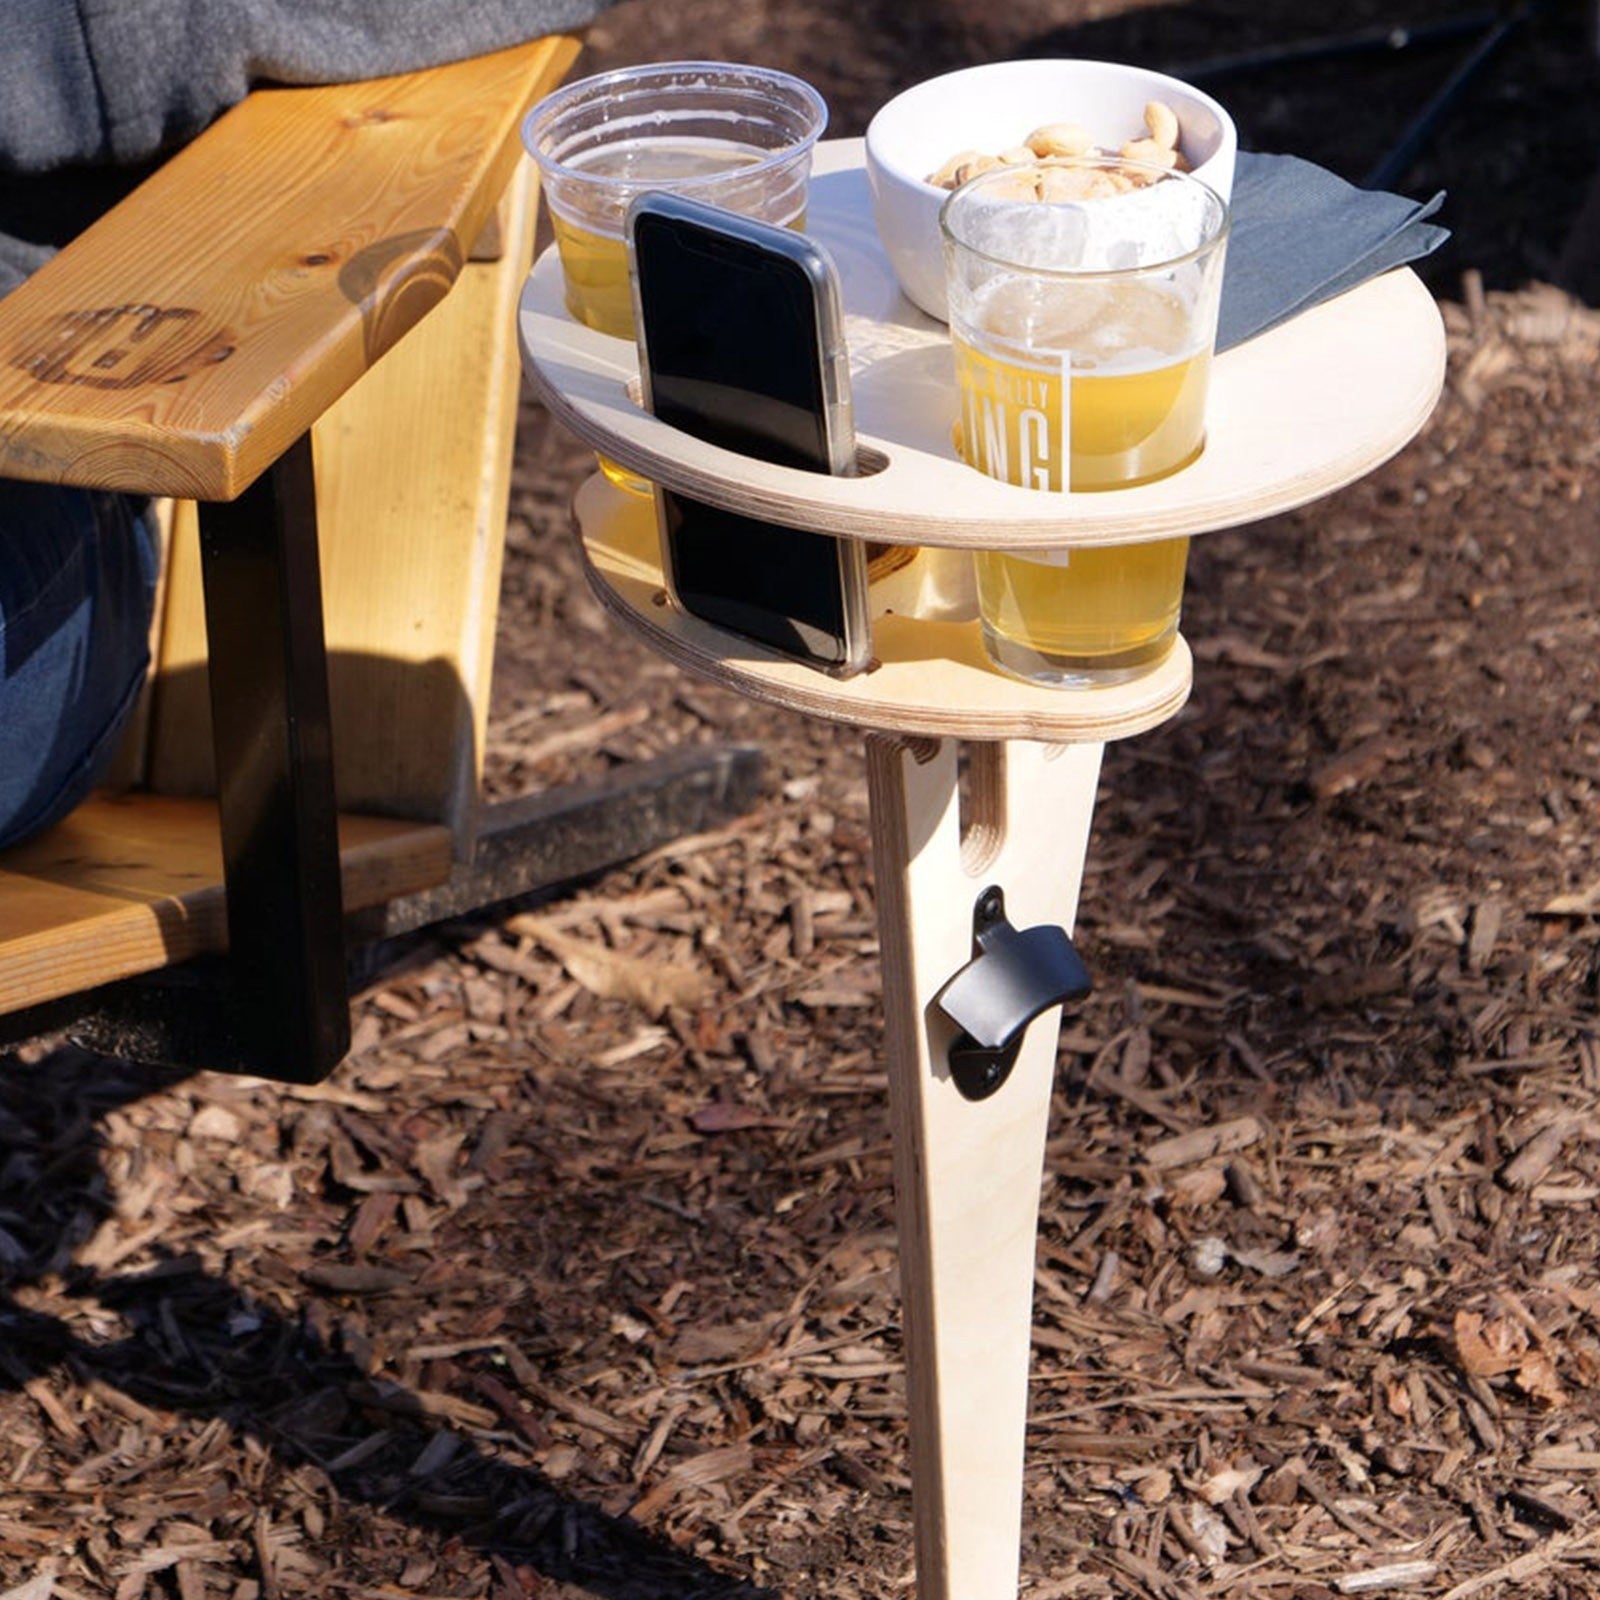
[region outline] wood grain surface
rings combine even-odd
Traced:
[[[1037,1221],[1061,1013],[1054,1007],[1030,1023],[1011,1074],[999,1091],[976,1103],[959,1094],[947,1055],[958,1030],[936,1005],[939,992],[972,956],[974,903],[986,885],[1001,887],[1013,926],[1074,925],[1102,754],[1097,744],[1058,748],[1020,742],[973,749],[973,815],[963,816],[958,744],[916,744],[875,736],[867,740],[874,874],[878,896],[899,1257],[904,1307],[918,1592],[922,1600],[961,1600],[1017,1594]]]
[[[566,72],[578,41],[557,36],[450,66],[365,83],[259,91],[228,113],[0,304],[0,474],[209,500],[233,498],[450,290],[519,154],[518,125],[525,107]]]
[[[342,809],[448,822],[462,854],[469,854],[487,716],[510,466],[520,385],[514,331],[515,303],[532,251],[537,169],[525,159],[508,187],[503,253],[498,260],[468,262],[448,299],[385,360],[336,402],[315,426],[318,518],[337,793]],[[168,570],[146,785],[167,794],[201,795],[215,790],[199,550],[192,503],[182,502]]]

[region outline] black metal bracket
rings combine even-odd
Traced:
[[[1011,1074],[1028,1025],[1045,1010],[1089,995],[1093,982],[1066,930],[1050,923],[1019,931],[1006,918],[1003,890],[992,884],[978,896],[973,915],[974,958],[954,975],[935,998],[938,1006],[963,1032],[948,1046],[949,1067],[958,1091],[969,1100],[982,1100],[994,1094]]]

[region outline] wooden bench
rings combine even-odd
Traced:
[[[54,830],[0,855],[0,1037],[20,1038],[71,1017],[84,1039],[129,1053],[301,1080],[320,1079],[347,1050],[346,914],[366,910],[365,932],[387,933],[588,872],[748,804],[756,778],[752,752],[708,751],[647,763],[607,786],[482,807],[480,781],[518,383],[514,307],[531,255],[537,186],[518,139],[522,112],[568,70],[579,42],[558,36],[455,65],[361,84],[257,91],[176,156],[0,305],[0,475],[173,497],[150,688],[115,791],[96,796]],[[124,981],[227,949],[226,969],[172,992]]]

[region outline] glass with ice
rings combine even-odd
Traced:
[[[1105,490],[1148,482],[1182,468],[1201,452],[1227,229],[1227,204],[1207,185],[1186,173],[1112,157],[1080,157],[1067,162],[1003,166],[975,177],[953,194],[941,213],[952,341],[961,409],[956,431],[962,459],[993,477],[1054,493]],[[980,615],[987,649],[998,666],[1034,682],[1089,686],[1123,680],[1161,660],[1175,640],[1187,550],[1185,538],[1118,546],[1032,552],[981,552],[977,562]]]

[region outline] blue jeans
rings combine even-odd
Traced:
[[[0,479],[0,847],[57,822],[85,796],[107,766],[145,677],[157,562],[154,534],[147,502],[121,495]]]

